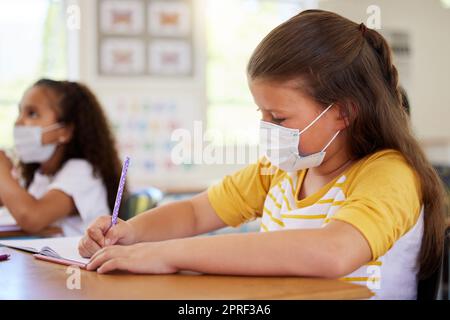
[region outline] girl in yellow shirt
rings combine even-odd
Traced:
[[[438,264],[443,242],[444,196],[440,181],[411,132],[408,116],[403,108],[396,69],[392,62],[390,48],[379,33],[333,13],[317,10],[309,10],[300,13],[276,28],[263,39],[250,59],[247,70],[250,90],[262,114],[261,128],[262,144],[268,156],[228,177],[207,191],[189,200],[172,203],[146,212],[128,221],[121,221],[111,229],[109,217],[99,218],[87,231],[78,248],[83,257],[93,257],[87,268],[102,273],[117,269],[140,273],[173,273],[183,269],[206,273],[244,275],[286,275],[326,277],[366,283],[380,298],[415,298],[418,275],[423,277],[433,272]],[[261,216],[261,232],[189,238],[229,225],[235,226]]]

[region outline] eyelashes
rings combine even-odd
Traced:
[[[280,124],[286,120],[288,118],[275,118],[271,112],[263,111],[258,107],[257,109],[256,107],[256,111],[259,112],[260,110],[263,114],[263,115],[265,114],[269,116],[270,116],[271,120],[276,123],[279,124]]]
[[[28,110],[26,113],[26,116],[29,118],[35,118],[39,116],[39,115],[36,111],[32,110]]]
[[[286,120],[285,118],[273,118],[273,122],[274,121],[279,124],[280,124]]]

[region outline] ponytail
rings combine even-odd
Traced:
[[[430,275],[438,266],[440,262],[438,258],[442,255],[444,242],[445,220],[445,215],[448,210],[448,200],[441,180],[433,167],[427,160],[425,155],[417,141],[408,133],[403,137],[399,137],[404,141],[399,141],[398,148],[409,163],[418,172],[422,185],[422,201],[424,205],[424,234],[420,256],[420,260],[422,265],[420,274],[422,278]],[[394,65],[391,51],[385,39],[375,30],[368,29],[365,35],[365,39],[375,52],[387,86],[396,101],[396,105],[400,106],[408,112],[405,107],[408,103],[406,99],[406,93],[399,85],[398,71]]]
[[[385,80],[386,80],[386,84],[393,96],[397,101],[399,105],[403,105],[403,100],[401,91],[399,85],[399,78],[397,69],[393,63],[392,53],[387,42],[377,31],[367,28],[363,36],[367,42],[375,52]]]

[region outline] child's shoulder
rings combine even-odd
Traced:
[[[69,175],[81,176],[92,175],[93,173],[93,167],[90,163],[90,162],[85,159],[70,159],[65,162],[61,168],[57,173],[56,176]]]
[[[402,167],[409,167],[408,163],[404,156],[398,151],[393,149],[384,149],[373,153],[361,159],[358,163],[361,168],[365,168],[369,167],[373,168],[377,167],[386,169],[386,168],[394,166],[395,167],[401,166]]]
[[[398,150],[392,149],[384,149],[375,152],[363,158],[368,162],[379,161],[406,161],[404,157]]]
[[[374,179],[376,180],[382,177],[390,179],[415,179],[416,172],[410,165],[404,156],[399,151],[391,149],[385,149],[373,153],[361,159],[349,170],[348,174],[349,180],[362,179]]]

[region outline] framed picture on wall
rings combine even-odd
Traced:
[[[139,76],[156,77],[160,76],[169,77],[188,77],[193,75],[193,35],[192,24],[193,0],[97,0],[97,15],[98,19],[97,30],[97,68],[100,76]]]
[[[162,75],[183,75],[191,73],[191,50],[190,45],[187,41],[181,40],[155,40],[149,44],[149,71],[151,74]]]
[[[134,35],[142,33],[144,30],[144,3],[140,0],[129,0],[125,1],[121,0],[103,0],[100,5],[100,20],[99,18],[101,32],[108,34],[124,34],[128,35],[132,34]]]
[[[190,29],[190,9],[186,2],[180,1],[153,1],[149,3],[148,10],[148,23],[149,33],[154,36],[165,37],[184,37],[189,35]]]
[[[101,52],[100,56],[101,68],[102,73],[114,75],[128,75],[133,74],[137,75],[145,73],[145,50],[144,43],[137,39],[109,38],[103,40],[101,43]]]

